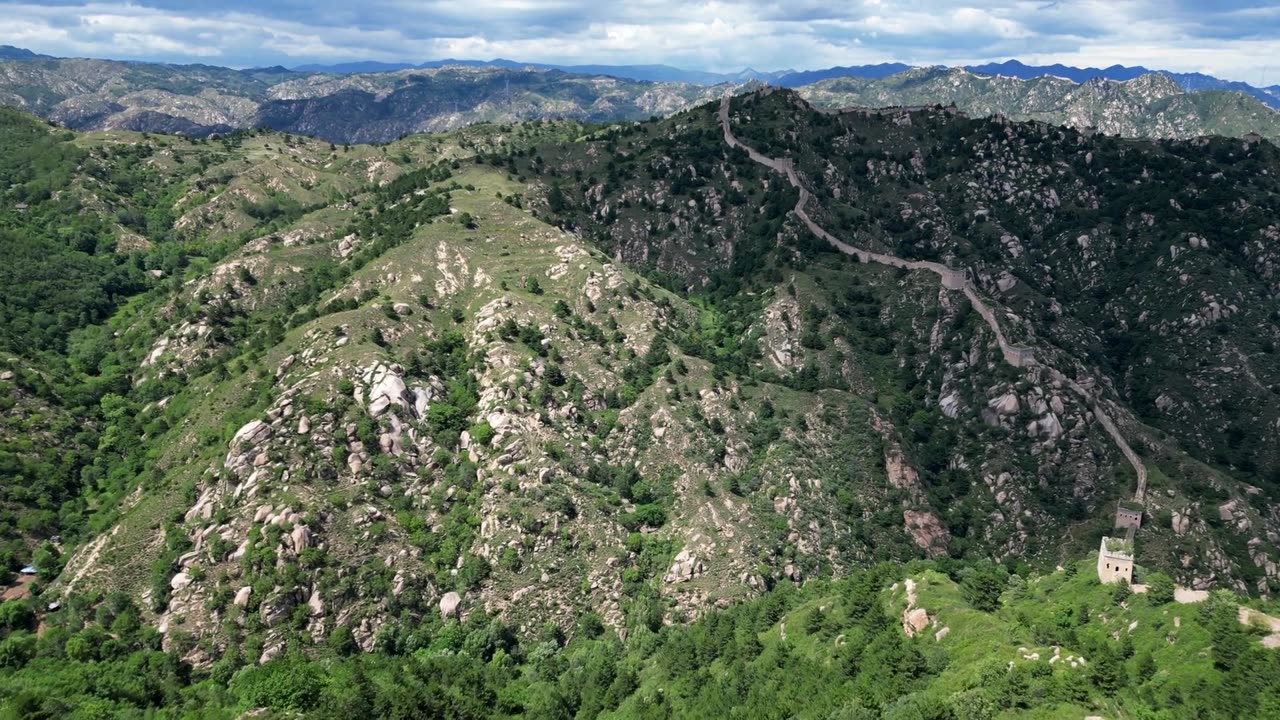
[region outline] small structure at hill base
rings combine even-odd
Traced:
[[[1133,543],[1124,539],[1108,537],[1102,537],[1098,558],[1097,569],[1100,582],[1106,584],[1122,581],[1132,584],[1134,563]]]
[[[1115,522],[1114,527],[1118,529],[1123,528],[1141,528],[1142,516],[1143,511],[1141,506],[1130,502],[1121,501],[1118,506],[1115,515]]]

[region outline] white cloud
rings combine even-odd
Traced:
[[[7,21],[0,25],[0,42],[54,54],[168,61],[217,59],[233,66],[357,59],[422,60],[447,56],[575,63],[661,63],[725,71],[744,67],[801,69],[885,61],[956,64],[1008,59],[1093,65],[1138,64],[1180,71],[1202,71],[1255,82],[1263,67],[1280,54],[1280,12],[1273,3],[1204,3],[1193,0],[970,0],[962,4],[940,0],[723,0],[604,2],[597,0],[278,0],[226,0],[218,4],[197,4],[184,0],[97,0],[56,4],[0,0]]]

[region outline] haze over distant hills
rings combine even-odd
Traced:
[[[490,60],[443,59],[416,64],[408,63],[356,62],[333,64],[308,64],[292,68],[297,71],[346,74],[396,71],[454,65],[552,69],[575,73],[600,74],[635,80],[713,84],[754,79],[785,87],[795,88],[824,80],[846,77],[880,79],[919,67],[899,62],[833,67],[804,71],[788,70],[765,72],[747,68],[737,73],[720,73],[698,70],[687,70],[666,65],[563,65],[522,62],[499,58]],[[1180,73],[1140,66],[1113,65],[1105,68],[1068,66],[1060,64],[1030,65],[1012,59],[1004,62],[962,66],[971,72],[1021,79],[1056,77],[1082,83],[1092,79],[1128,81],[1150,73],[1167,74],[1186,91],[1226,90],[1246,93],[1280,110],[1280,85],[1257,87],[1243,82],[1226,80],[1201,73]]]
[[[795,88],[825,80],[849,77],[875,80],[885,78],[920,66],[898,62],[832,67],[808,70],[759,71],[749,67],[735,73],[685,69],[664,64],[617,65],[603,64],[563,64],[528,62],[503,58],[487,60],[446,58],[418,63],[404,62],[358,61],[328,64],[312,63],[286,68],[277,66],[266,70],[307,74],[370,74],[455,66],[518,69],[556,70],[576,74],[609,76],[635,81],[713,85],[725,83],[740,83],[756,80],[784,87]],[[1225,90],[1245,93],[1276,109],[1280,109],[1280,85],[1256,86],[1244,82],[1227,80],[1198,72],[1182,73],[1141,66],[1112,65],[1104,68],[1067,66],[1062,64],[1030,65],[1011,58],[1007,61],[964,66],[959,66],[974,73],[1027,80],[1048,77],[1063,78],[1080,84],[1093,79],[1127,81],[1152,73],[1168,75],[1185,91]],[[0,45],[0,61],[49,60],[55,57],[8,45]]]
[[[633,80],[656,82],[678,82],[708,85],[757,79],[771,82],[794,73],[789,70],[772,73],[762,73],[748,68],[738,73],[719,73],[683,69],[661,64],[643,65],[606,65],[602,64],[568,65],[523,62],[500,58],[489,60],[449,59],[425,61],[419,64],[367,61],[336,64],[332,65],[314,64],[303,65],[293,68],[296,72],[343,74],[386,72],[454,66],[481,67],[497,67],[509,69],[525,69],[554,70],[578,74],[605,75]]]
[[[954,104],[965,113],[1038,120],[1136,137],[1185,138],[1215,134],[1238,137],[1253,131],[1272,139],[1280,138],[1280,89],[1259,89],[1202,76],[1138,73],[1146,68],[1097,68],[1033,67],[1014,62],[965,69],[940,67],[914,68],[899,63],[764,73],[749,69],[732,74],[688,71],[665,65],[548,65],[500,59],[488,61],[445,59],[414,66],[362,61],[334,66],[275,67],[240,70],[209,65],[176,65],[108,60],[54,58],[18,48],[0,46],[0,102],[79,130],[121,129],[203,136],[240,129],[265,127],[342,143],[383,143],[411,133],[444,131],[480,122],[504,123],[541,119],[573,119],[606,123],[669,115],[760,83],[794,88],[813,103],[825,107]]]

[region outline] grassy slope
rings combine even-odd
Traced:
[[[1098,584],[1092,557],[1059,571],[1017,583],[1003,594],[1003,606],[993,614],[973,609],[961,585],[925,563],[901,566],[902,578],[914,580],[918,606],[926,609],[933,623],[908,643],[920,650],[931,668],[943,668],[914,688],[918,694],[943,699],[976,689],[996,690],[991,678],[1007,678],[1006,668],[1035,679],[1016,706],[1002,711],[996,717],[1076,720],[1089,714],[1119,719],[1142,717],[1134,712],[1153,696],[1165,698],[1169,692],[1185,691],[1206,680],[1216,681],[1223,675],[1215,668],[1212,644],[1202,605],[1154,604],[1144,595],[1132,595],[1117,604],[1113,587]],[[847,612],[845,584],[818,582],[803,587],[801,598],[773,627],[760,633],[764,659],[780,651],[803,657],[823,683],[849,683],[840,668],[841,646],[861,636]],[[1137,678],[1139,659],[1149,652],[1155,664],[1156,673],[1144,682],[1135,681],[1117,695],[1097,694],[1080,702],[1038,699],[1037,693],[1054,684],[1080,684],[1089,695],[1096,659],[1073,668],[1066,659],[1085,656],[1084,648],[1105,645],[1117,654],[1132,649],[1132,657],[1123,661],[1123,673]],[[662,695],[662,688],[676,681],[657,663],[652,663],[642,672],[643,684],[613,717],[633,717],[648,699]],[[899,622],[907,605],[905,584],[898,582],[880,592],[880,603],[894,622]],[[831,686],[820,684],[820,694],[793,705],[794,717],[826,718],[823,702],[830,702]],[[1035,627],[1068,627],[1075,642],[1059,644],[1038,639]],[[728,667],[721,659],[709,671],[722,679]],[[683,715],[692,708],[673,700],[673,707]],[[1088,607],[1087,623],[1076,620],[1081,607]],[[859,697],[860,689],[850,683],[846,697]],[[1252,630],[1250,642],[1258,642],[1262,632]],[[949,630],[943,639],[934,636],[943,626]],[[1056,645],[1061,659],[1050,664]],[[797,680],[800,687],[814,679]]]

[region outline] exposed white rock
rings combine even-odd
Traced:
[[[393,404],[407,409],[414,400],[414,396],[410,394],[404,380],[394,368],[379,365],[367,370],[365,376],[371,387],[368,397],[368,410],[371,416],[379,416]]]
[[[941,411],[946,417],[954,419],[959,415],[960,402],[959,397],[957,393],[953,391],[940,400],[939,405]]]
[[[931,621],[927,611],[923,608],[914,608],[904,612],[903,625],[904,632],[911,638],[928,627]]]
[[[233,447],[243,444],[256,445],[270,438],[273,429],[266,423],[261,420],[253,420],[242,427],[235,435],[231,443]]]
[[[1190,519],[1189,514],[1183,512],[1175,511],[1172,514],[1171,528],[1177,536],[1184,536],[1190,529]]]
[[[341,258],[345,258],[352,254],[358,245],[358,236],[354,234],[350,234],[340,240],[336,247],[337,253]]]
[[[290,533],[291,544],[295,552],[300,553],[310,547],[311,543],[311,535],[309,529],[304,525],[298,525]]]
[[[312,617],[323,617],[325,614],[325,607],[318,587],[314,587],[308,600],[309,614]]]
[[[696,556],[693,552],[686,547],[676,556],[670,569],[663,581],[670,584],[684,582],[700,575],[705,571],[705,566]]]
[[[439,602],[439,608],[442,618],[447,619],[451,617],[458,617],[461,604],[463,598],[456,592],[451,591],[444,594]]]
[[[989,401],[988,406],[1001,415],[1015,415],[1019,411],[1020,403],[1017,395],[1011,391]]]

